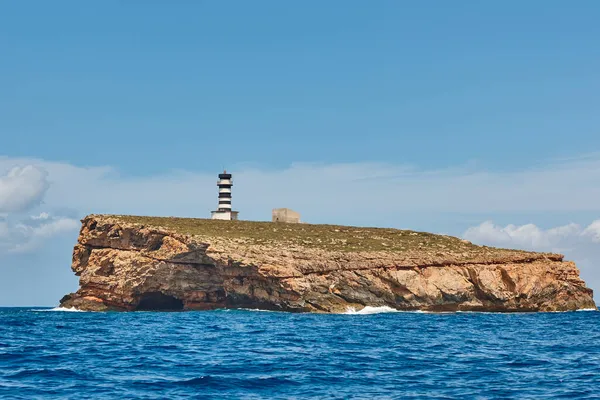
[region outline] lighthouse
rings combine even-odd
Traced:
[[[238,211],[232,211],[231,198],[231,189],[233,185],[232,175],[225,171],[217,176],[219,179],[217,183],[218,189],[218,207],[216,211],[211,211],[212,219],[227,220],[238,220]]]

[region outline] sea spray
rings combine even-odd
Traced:
[[[85,312],[87,311],[77,309],[74,307],[66,308],[68,307],[61,307],[60,306],[50,309],[35,309],[31,311],[38,312]]]
[[[349,315],[367,315],[384,313],[388,313],[401,312],[400,310],[395,309],[388,306],[382,306],[376,307],[370,306],[366,306],[358,311],[353,307],[348,307],[346,311],[342,314]]]

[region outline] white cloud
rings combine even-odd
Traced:
[[[47,179],[47,172],[42,168],[31,165],[23,167],[13,166],[6,175],[0,177],[0,212],[4,213],[19,212],[27,210],[37,205],[41,202],[43,197],[49,186]]]
[[[38,215],[31,216],[31,219],[34,220],[46,220],[51,217],[50,216],[47,212],[42,212]]]
[[[43,240],[77,228],[77,221],[67,218],[55,218],[45,211],[33,216],[24,222],[18,222],[21,218],[20,214],[40,204],[50,186],[46,169],[32,163],[14,162],[9,167],[8,171],[4,176],[0,176],[0,211],[2,215],[0,222],[0,253],[24,252],[36,249],[42,244]]]
[[[526,212],[549,212],[600,211],[600,157],[563,161],[538,168],[507,172],[478,171],[471,168],[451,168],[443,170],[423,170],[401,165],[374,163],[336,164],[293,164],[287,168],[275,171],[252,168],[232,169],[235,181],[232,205],[241,211],[240,217],[250,219],[269,219],[271,208],[288,207],[299,210],[306,221],[341,221],[360,215],[368,215],[373,224],[381,224],[394,213],[445,212],[473,213]],[[51,186],[44,200],[47,209],[64,208],[83,213],[125,213],[208,217],[216,204],[216,171],[204,172],[166,171],[162,174],[142,177],[126,177],[109,167],[80,167],[68,164],[35,160],[0,158],[0,168],[22,163],[37,164],[47,171]]]
[[[9,233],[9,227],[7,222],[6,221],[0,220],[0,240],[4,238],[8,237]]]
[[[504,227],[498,226],[494,224],[490,221],[486,221],[478,226],[469,228],[464,234],[463,237],[474,242],[503,246],[510,245],[533,250],[547,250],[551,251],[561,247],[566,243],[576,238],[580,240],[590,240],[583,237],[589,236],[586,229],[582,229],[579,225],[573,223],[545,230],[540,228],[533,224],[529,224],[518,226],[510,224]],[[593,223],[594,224],[600,222],[600,220]]]
[[[70,231],[78,228],[80,224],[78,220],[62,217],[57,218],[52,218],[49,222],[45,222],[37,226],[33,226],[22,223],[19,224],[15,227],[26,236],[31,237],[41,237],[39,238],[49,237],[66,231]]]
[[[53,217],[49,215],[45,218],[37,221],[30,221],[11,223],[4,221],[0,221],[0,255],[3,253],[24,253],[36,250],[43,245],[46,240],[65,233],[74,233],[79,229],[80,223],[78,220],[62,217]]]
[[[517,226],[515,225],[499,226],[487,221],[466,230],[462,237],[475,243],[501,247],[518,248],[528,250],[554,252],[564,254],[566,258],[575,261],[581,271],[581,275],[589,287],[596,289],[600,288],[600,270],[597,265],[600,261],[600,220],[595,220],[585,228],[575,223],[547,229],[540,228],[533,224]],[[600,297],[600,291],[596,291],[596,297]]]
[[[583,235],[591,237],[594,242],[599,242],[600,244],[600,220],[596,220],[598,221],[595,221],[591,224],[583,231]]]

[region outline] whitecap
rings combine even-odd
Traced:
[[[351,315],[367,315],[374,314],[387,313],[402,312],[399,310],[395,309],[388,306],[382,306],[376,307],[370,306],[366,306],[358,311],[353,307],[348,307],[346,311],[342,314]]]
[[[54,312],[58,311],[59,312],[85,312],[85,311],[77,309],[74,307],[69,308],[63,307],[54,307],[56,308],[48,309],[36,309],[31,311],[38,312]]]
[[[575,311],[580,312],[598,311],[598,309],[596,308],[585,308],[583,309],[579,309]]]

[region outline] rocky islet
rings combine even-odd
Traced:
[[[370,306],[386,306],[401,310],[446,311],[566,311],[596,307],[590,290],[580,276],[576,265],[559,254],[530,252],[478,246],[458,238],[442,235],[390,229],[240,221],[213,221],[200,219],[91,215],[82,220],[82,227],[73,254],[72,270],[80,277],[79,291],[62,297],[61,306],[93,311],[176,310],[201,310],[223,308],[253,308],[284,311],[333,313]]]

